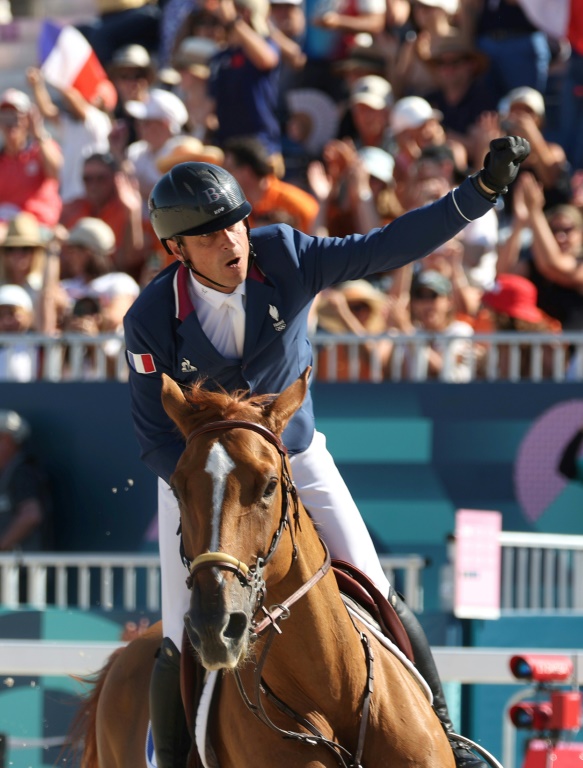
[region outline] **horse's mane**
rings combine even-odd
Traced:
[[[228,392],[222,388],[211,391],[203,388],[205,381],[201,380],[192,385],[184,394],[187,401],[198,410],[209,410],[209,416],[215,418],[219,416],[223,419],[245,419],[258,420],[265,406],[272,402],[276,395],[272,394],[257,395],[252,393],[248,390],[242,389],[232,392]]]

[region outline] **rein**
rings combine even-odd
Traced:
[[[274,694],[262,678],[262,671],[275,636],[283,632],[277,623],[289,617],[291,606],[304,596],[329,571],[331,564],[330,552],[324,541],[320,539],[325,555],[323,564],[313,575],[283,602],[268,609],[262,605],[265,592],[265,582],[262,576],[263,569],[275,552],[285,529],[289,528],[293,549],[292,559],[297,559],[297,551],[290,514],[290,497],[294,508],[294,521],[299,522],[298,496],[286,463],[287,449],[279,437],[266,427],[257,423],[241,420],[219,420],[207,424],[195,430],[187,437],[186,444],[203,434],[239,428],[254,431],[275,447],[281,459],[282,508],[278,527],[273,537],[265,557],[258,557],[256,564],[249,566],[231,555],[220,551],[203,553],[190,562],[184,558],[189,571],[187,586],[191,590],[196,574],[205,569],[216,568],[229,571],[235,574],[243,586],[250,586],[259,598],[255,613],[261,610],[265,616],[259,621],[253,620],[251,632],[255,639],[266,630],[271,630],[255,669],[254,686],[256,705],[252,702],[245,690],[238,671],[234,672],[239,691],[245,705],[261,722],[288,739],[293,739],[314,746],[320,745],[329,749],[333,752],[341,768],[361,768],[360,763],[363,751],[374,676],[374,656],[367,637],[355,627],[360,636],[365,655],[367,674],[357,748],[354,755],[335,741],[326,738],[313,724],[290,708]],[[281,711],[310,732],[306,734],[282,729],[268,717],[261,700],[261,692]]]

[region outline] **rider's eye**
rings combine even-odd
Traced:
[[[272,478],[268,483],[265,489],[263,494],[265,498],[269,497],[273,495],[277,486],[277,480],[276,478]]]

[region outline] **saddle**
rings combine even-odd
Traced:
[[[359,606],[377,623],[382,631],[413,664],[414,659],[410,641],[393,604],[388,600],[365,574],[351,564],[338,560],[332,560],[332,567],[340,592]],[[189,731],[193,737],[196,717],[205,680],[205,671],[197,661],[187,636],[184,631],[181,658],[181,688]],[[204,768],[193,738],[193,745],[189,757],[188,768]]]

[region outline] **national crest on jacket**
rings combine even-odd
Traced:
[[[273,326],[275,330],[279,332],[283,331],[286,327],[286,322],[280,318],[278,309],[274,305],[269,305],[269,314],[274,321]]]

